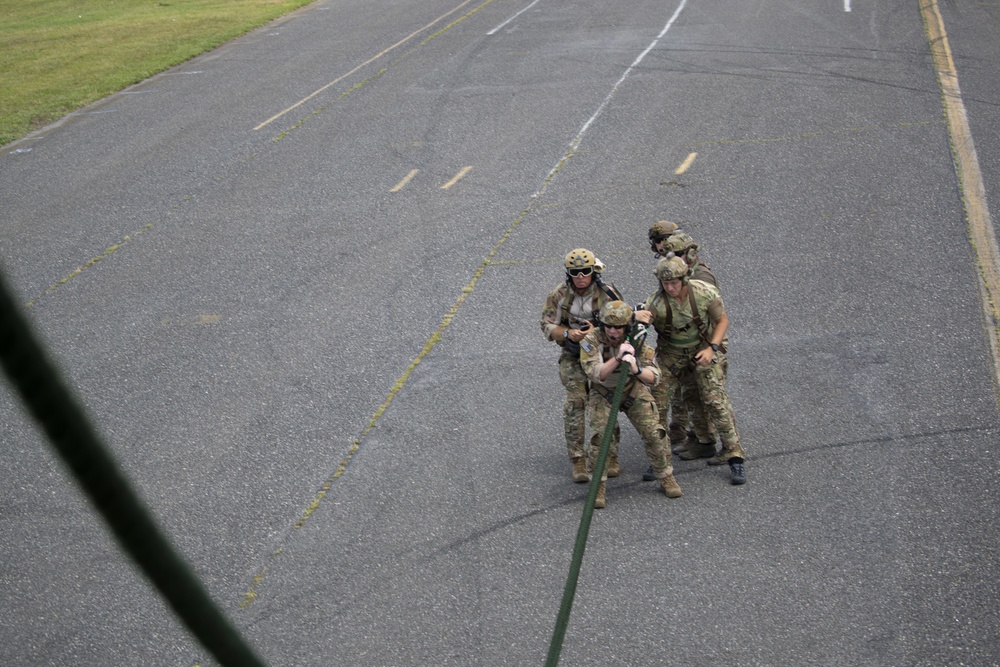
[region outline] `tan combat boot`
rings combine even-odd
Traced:
[[[605,494],[606,488],[606,484],[604,481],[600,482],[594,504],[595,508],[601,509],[606,507],[606,498]]]
[[[590,477],[587,470],[586,457],[576,457],[572,459],[572,473],[573,481],[577,483],[581,483],[589,481]]]
[[[606,476],[610,478],[617,477],[619,476],[621,471],[617,456],[612,455],[608,457],[606,468]]]
[[[678,498],[682,496],[682,491],[673,474],[670,474],[660,480],[661,487],[666,496],[673,498]]]

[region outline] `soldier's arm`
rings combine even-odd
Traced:
[[[648,345],[644,345],[641,355],[644,372],[639,378],[646,386],[655,386],[660,381],[661,373],[655,358],[655,350]]]
[[[729,321],[720,298],[712,302],[708,309],[709,318],[712,323],[712,333],[709,342],[709,346],[698,352],[695,356],[696,363],[703,365],[707,365],[711,363],[715,357],[718,347],[722,344],[725,339],[725,335],[729,325]]]
[[[602,362],[599,348],[589,337],[581,343],[580,362],[583,369],[588,378],[596,382],[600,382],[600,371],[602,367]]]
[[[560,322],[560,308],[557,291],[554,291],[548,295],[542,312],[541,323],[541,328],[547,339],[561,343],[565,338],[567,327],[562,326]]]

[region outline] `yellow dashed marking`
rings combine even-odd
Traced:
[[[419,169],[413,169],[400,181],[389,191],[394,193],[400,191],[404,187],[419,173]]]
[[[697,152],[691,152],[687,157],[682,163],[675,171],[675,175],[680,175],[686,172],[690,167],[694,161],[697,156]]]
[[[465,176],[469,172],[473,169],[473,166],[466,166],[459,171],[453,178],[443,185],[442,184],[441,189],[449,189]]]

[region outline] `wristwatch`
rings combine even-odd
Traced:
[[[714,352],[718,352],[719,350],[719,345],[714,343],[710,343],[710,347],[712,348]]]
[[[569,333],[569,328],[565,328],[564,331],[563,337],[564,339],[568,339]]]

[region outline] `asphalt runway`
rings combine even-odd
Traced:
[[[974,249],[920,3],[547,0],[320,0],[298,12],[101,102],[4,149],[0,158],[0,265],[34,326],[110,448],[170,538],[253,647],[270,665],[541,665],[549,648],[587,488],[572,482],[563,442],[557,347],[538,328],[545,295],[564,278],[562,258],[571,248],[588,247],[609,266],[605,275],[635,304],[656,288],[646,234],[653,221],[671,218],[697,239],[720,282],[731,324],[729,389],[748,459],[749,484],[734,488],[725,469],[674,460],[684,497],[672,501],[640,477],[647,465],[635,430],[622,425],[622,475],[608,483],[608,507],[595,513],[562,655],[564,665],[1000,665],[998,585],[997,391]],[[119,550],[7,387],[0,392],[1,663],[13,665],[207,665],[213,663]],[[989,203],[1000,194],[996,8],[963,0],[940,6]]]

